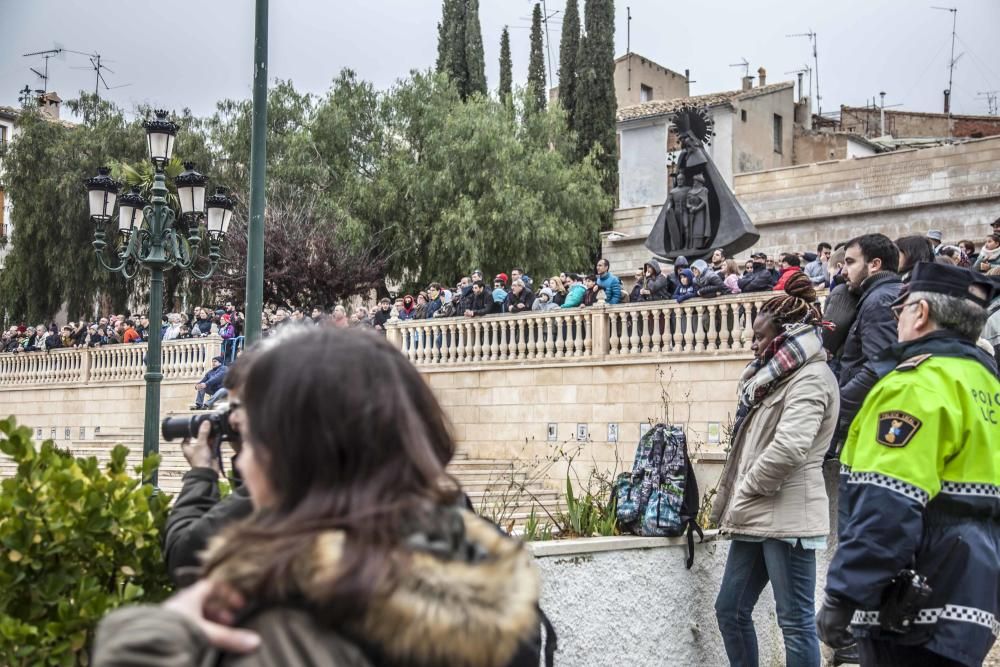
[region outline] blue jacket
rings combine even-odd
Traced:
[[[565,300],[561,307],[564,308],[571,308],[581,306],[587,289],[581,284],[574,284],[569,289],[569,291]]]
[[[610,305],[621,303],[622,287],[620,279],[609,271],[607,273],[597,276],[597,285],[604,290],[607,304]]]
[[[1000,457],[997,452],[1000,388],[993,359],[972,344],[937,332],[923,338],[891,347],[875,364],[882,379],[870,390],[851,428],[841,459],[838,549],[829,567],[826,593],[838,606],[855,610],[852,630],[855,636],[879,638],[908,645],[917,645],[964,665],[981,665],[994,641],[995,620],[1000,614],[1000,531],[996,530],[1000,509]],[[894,575],[908,567],[927,577],[932,592],[910,629],[902,635],[886,634],[878,625],[883,595]]]
[[[213,394],[222,387],[223,380],[228,368],[226,365],[220,365],[219,367],[209,370],[203,377],[200,382],[206,385],[205,391],[210,394]]]
[[[679,272],[681,277],[686,277],[688,281],[688,285],[679,284],[673,294],[673,298],[679,303],[698,296],[698,288],[695,283],[695,279],[692,271],[688,269],[683,269]]]

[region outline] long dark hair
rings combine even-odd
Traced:
[[[444,414],[428,386],[411,363],[382,337],[362,330],[319,328],[299,333],[288,343],[255,352],[243,390],[250,440],[276,496],[275,505],[259,512],[233,532],[205,566],[207,572],[230,558],[238,559],[246,546],[268,541],[272,558],[261,590],[250,592],[266,599],[281,597],[292,572],[293,562],[316,535],[333,529],[345,532],[340,573],[323,594],[332,608],[355,614],[384,586],[393,582],[391,554],[410,526],[421,523],[437,506],[455,503],[458,489],[444,469],[456,450]]]
[[[899,267],[899,273],[909,273],[918,262],[933,262],[934,258],[933,247],[930,240],[924,236],[914,235],[901,237],[894,242],[899,250],[905,257],[905,263]]]

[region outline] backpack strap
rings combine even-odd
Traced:
[[[687,521],[687,527],[686,531],[687,535],[687,548],[688,552],[686,562],[686,569],[692,569],[694,558],[694,533],[697,532],[699,536],[699,543],[704,542],[704,533],[701,527],[693,518]]]
[[[545,634],[543,650],[545,667],[553,667],[554,663],[554,656],[557,649],[557,636],[554,628],[551,622],[539,605],[536,605],[542,623],[545,629]]]

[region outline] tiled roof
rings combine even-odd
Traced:
[[[693,96],[662,101],[653,101],[620,108],[617,113],[617,121],[620,122],[669,114],[686,105],[712,107],[730,104],[734,102],[774,93],[793,87],[793,82],[788,81],[752,88],[748,90],[739,90]]]
[[[20,111],[12,107],[0,105],[0,116],[11,118],[15,118],[20,115]]]

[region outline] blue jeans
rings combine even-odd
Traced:
[[[208,407],[212,407],[215,402],[228,395],[228,391],[223,387],[217,391],[206,401],[204,397],[206,392],[203,390],[197,390],[196,397],[195,403],[198,405]]]
[[[751,613],[761,593],[770,580],[775,598],[778,623],[783,633],[785,648],[785,664],[789,667],[819,667],[821,662],[819,644],[814,618],[815,614],[814,595],[816,573],[815,552],[775,539],[767,539],[762,542],[732,540],[720,591],[715,606],[719,626],[730,663],[734,667],[756,667],[758,663],[758,646]]]

